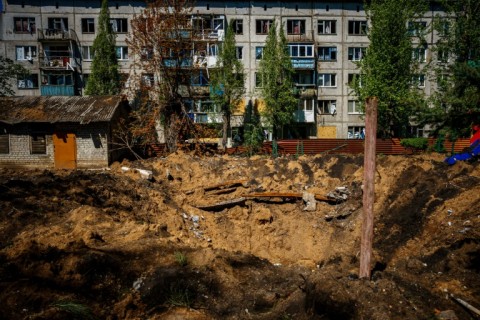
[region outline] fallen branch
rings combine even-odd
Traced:
[[[196,208],[207,211],[219,211],[224,209],[227,208],[233,207],[237,205],[245,205],[246,198],[242,197],[238,198],[209,205],[204,205],[196,206]]]
[[[471,305],[463,300],[455,297],[451,294],[450,297],[469,310],[473,312],[477,315],[480,316],[480,310]]]
[[[256,192],[258,193],[253,193],[242,195],[243,197],[248,198],[276,198],[274,197],[283,198],[297,198],[301,199],[304,195],[301,193],[278,192]],[[336,201],[338,200],[329,198],[329,197],[318,194],[315,194],[315,199],[318,201],[332,202],[333,201],[338,202]]]

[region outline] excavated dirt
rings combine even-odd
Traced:
[[[198,157],[193,154],[177,153],[167,157],[135,162],[116,163],[107,170],[90,171],[0,170],[0,319],[383,319],[477,319],[476,314],[459,304],[455,296],[480,309],[480,163],[459,163],[449,168],[441,155],[379,156],[377,160],[374,245],[371,280],[358,279],[362,214],[363,157],[323,155],[311,157],[273,159],[259,156],[248,158],[224,156]],[[249,199],[211,212],[197,208],[240,198],[252,192],[290,192],[326,195],[338,187],[347,187],[349,193],[346,202],[317,202],[315,211],[306,211],[304,201],[294,198],[269,198]],[[153,179],[145,180],[135,168],[153,170]],[[242,183],[208,190],[209,186],[238,181]]]

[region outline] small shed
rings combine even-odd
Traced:
[[[122,155],[115,141],[116,131],[120,118],[124,116],[128,110],[128,103],[122,96],[90,96],[86,97],[74,96],[40,96],[36,97],[6,97],[0,98],[0,167],[23,168],[54,168],[58,169],[103,168],[120,159]]]

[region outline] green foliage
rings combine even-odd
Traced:
[[[293,122],[294,118],[294,113],[297,107],[297,100],[295,96],[293,82],[292,80],[294,72],[290,57],[288,51],[288,43],[282,27],[278,35],[275,21],[270,27],[265,46],[263,50],[263,56],[260,62],[258,75],[262,80],[261,95],[265,102],[265,108],[264,115],[268,125],[272,127],[274,138],[278,135],[278,129],[282,131],[283,127]]]
[[[436,140],[434,145],[433,148],[434,151],[440,153],[445,153],[446,151],[444,144],[445,140],[445,138],[443,134],[440,134]]]
[[[175,252],[174,253],[175,261],[182,267],[186,266],[188,264],[188,260],[185,254],[185,253],[177,251]]]
[[[12,88],[13,84],[17,78],[21,76],[28,75],[29,71],[22,66],[14,63],[11,59],[0,56],[0,96],[6,96],[13,95],[14,91]]]
[[[220,106],[223,118],[223,136],[222,143],[225,148],[230,130],[230,122],[231,114],[235,112],[235,108],[242,102],[243,95],[245,92],[245,76],[242,62],[236,56],[236,48],[235,35],[233,29],[233,24],[230,24],[227,30],[226,35],[218,56],[216,68],[211,74],[210,84],[212,85],[211,96],[216,105]]]
[[[414,45],[413,38],[408,32],[408,22],[414,21],[423,15],[427,7],[427,1],[393,0],[372,0],[366,7],[366,11],[370,24],[368,35],[370,44],[363,59],[357,64],[362,76],[361,81],[354,81],[352,87],[360,102],[364,101],[369,97],[377,96],[378,100],[378,130],[382,136],[406,136],[410,118],[423,103],[423,96],[412,85],[412,77],[420,71],[412,58],[412,49],[419,45]],[[418,40],[419,44],[423,43],[422,39]]]
[[[190,307],[192,303],[193,298],[193,294],[185,284],[179,281],[180,282],[171,283],[167,293],[167,297],[166,301],[169,305],[179,307]]]
[[[449,58],[448,63],[437,63],[435,70],[437,79],[441,79],[437,91],[433,96],[431,100],[433,107],[424,109],[420,119],[423,124],[431,124],[435,129],[434,134],[443,131],[449,136],[454,137],[470,136],[470,128],[472,123],[480,123],[480,2],[473,0],[448,1],[443,0],[442,5],[447,15],[435,17],[434,27],[440,38],[435,47],[436,52]]]
[[[246,146],[248,155],[250,156],[258,152],[261,148],[263,144],[264,135],[262,127],[260,121],[260,115],[254,109],[253,105],[250,102],[246,107],[244,119],[244,146]]]
[[[426,150],[428,146],[428,139],[426,138],[421,137],[419,138],[411,138],[401,139],[400,143],[404,148],[408,148],[416,150]]]
[[[92,63],[92,72],[89,77],[85,91],[86,95],[114,95],[119,93],[120,85],[120,78],[117,61],[115,43],[116,45],[116,35],[113,31],[110,22],[110,15],[108,7],[108,0],[103,0],[98,22],[98,33],[93,42],[93,51],[94,55]]]
[[[52,306],[58,308],[58,309],[68,313],[69,314],[74,318],[72,319],[79,319],[92,320],[96,319],[93,314],[90,308],[89,307],[79,303],[67,300],[60,300],[52,304]]]

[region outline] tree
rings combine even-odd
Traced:
[[[294,113],[297,107],[297,102],[293,90],[293,77],[294,71],[288,51],[288,44],[282,27],[278,35],[275,21],[270,27],[259,68],[258,76],[260,77],[262,82],[261,95],[265,103],[265,109],[262,115],[266,118],[267,123],[272,127],[274,138],[278,137],[278,130],[283,138],[283,128],[294,121]]]
[[[192,17],[193,3],[188,0],[173,1],[165,0],[148,1],[147,7],[131,21],[131,32],[126,41],[130,50],[130,57],[134,59],[132,64],[133,76],[129,80],[130,98],[134,99],[131,127],[131,131],[141,145],[160,141],[165,142],[169,151],[174,151],[177,147],[177,141],[196,130],[189,116],[188,98],[194,96],[191,84],[192,78],[198,68],[194,66],[192,52],[206,51],[207,42],[196,41],[202,38],[200,32],[192,24]]]
[[[433,125],[435,133],[445,132],[453,141],[457,137],[470,135],[471,124],[480,122],[480,2],[473,0],[461,0],[457,1],[441,1],[446,15],[435,17],[434,28],[440,39],[436,42],[437,63],[435,73],[438,82],[437,90],[432,99],[433,106],[424,110],[423,119],[424,123]]]
[[[418,65],[412,60],[412,51],[414,47],[422,46],[421,31],[419,41],[413,41],[412,32],[407,26],[413,27],[413,30],[422,31],[419,24],[414,23],[422,16],[426,9],[426,1],[394,0],[372,0],[366,7],[367,17],[370,23],[368,34],[370,43],[363,58],[357,63],[361,74],[352,83],[353,90],[361,104],[369,97],[378,97],[378,130],[382,136],[405,136],[411,118],[422,103],[423,99],[412,81],[413,77],[419,72]]]
[[[114,95],[119,93],[120,87],[120,79],[115,45],[116,41],[116,35],[113,31],[110,22],[110,15],[108,7],[108,0],[103,0],[98,22],[98,33],[93,42],[93,51],[94,55],[92,63],[92,72],[89,77],[85,91],[85,94],[90,95]]]
[[[231,130],[231,116],[237,106],[241,103],[245,89],[245,76],[242,62],[236,57],[236,48],[235,35],[233,29],[233,24],[230,24],[227,30],[224,42],[220,50],[216,66],[217,69],[211,72],[211,79],[210,83],[212,88],[211,95],[216,105],[220,106],[223,120],[223,133],[222,144],[225,149],[227,142],[227,138]]]
[[[14,82],[19,76],[21,76],[29,74],[29,71],[22,66],[14,63],[11,59],[0,56],[0,96],[4,96],[13,95],[15,91],[11,88]]]
[[[248,154],[250,156],[257,152],[261,148],[264,137],[264,132],[261,125],[261,121],[260,116],[258,112],[250,100],[246,107],[244,119],[244,145],[246,146]]]

